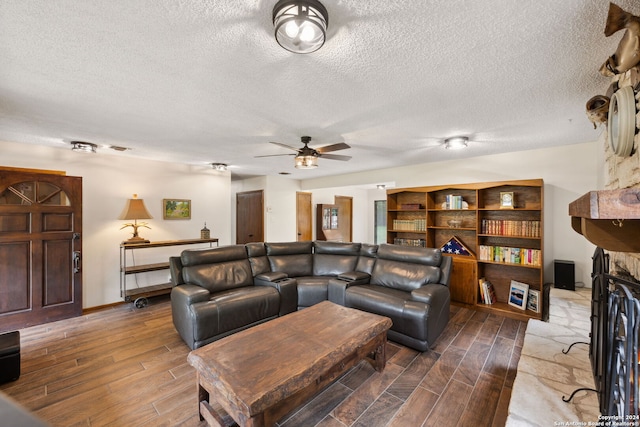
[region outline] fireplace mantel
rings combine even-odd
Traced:
[[[592,191],[587,193],[569,204],[569,212],[572,228],[592,243],[606,250],[620,252],[627,252],[640,253],[640,188],[625,188],[627,189]]]

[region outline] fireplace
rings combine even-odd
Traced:
[[[629,415],[639,415],[639,370],[638,345],[640,330],[640,284],[633,277],[622,277],[609,274],[609,258],[601,248],[597,248],[593,257],[592,288],[590,358],[596,390],[598,394],[599,408],[602,415],[613,416],[620,420],[627,420]]]

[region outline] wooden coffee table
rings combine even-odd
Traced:
[[[191,352],[188,357],[189,363],[196,368],[200,417],[213,426],[223,426],[231,423],[230,417],[241,426],[270,426],[297,407],[363,359],[368,359],[377,371],[383,371],[386,361],[386,333],[393,323],[388,318],[341,306],[326,301],[321,303],[234,334]]]

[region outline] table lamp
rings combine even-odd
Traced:
[[[143,199],[138,199],[137,194],[133,194],[133,198],[127,200],[125,207],[122,213],[118,218],[122,220],[133,220],[133,223],[124,224],[121,229],[128,227],[133,227],[133,234],[131,238],[123,242],[123,244],[131,244],[150,243],[150,241],[139,236],[138,231],[139,226],[149,228],[146,222],[137,223],[138,220],[147,219],[151,219],[153,218],[145,207]]]

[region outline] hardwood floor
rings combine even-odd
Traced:
[[[147,308],[135,309],[129,304],[96,311],[80,317],[21,330],[22,375],[18,381],[1,385],[0,389],[53,426],[205,426],[198,418],[195,370],[185,361],[189,350],[179,337],[172,324],[168,298],[160,297],[152,300]],[[306,426],[342,427],[347,426],[501,426],[505,424],[512,385],[523,342],[526,323],[452,306],[452,316],[448,326],[431,351],[423,353],[389,342],[387,351],[388,361],[384,372],[378,374],[367,362],[362,362],[304,406],[281,420],[281,427]]]

